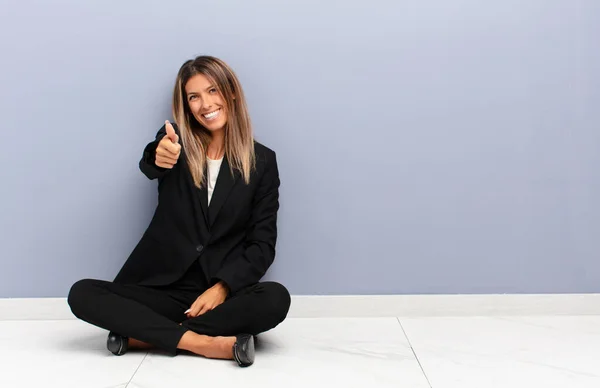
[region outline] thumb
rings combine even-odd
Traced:
[[[166,136],[170,139],[172,143],[178,143],[179,141],[179,137],[176,133],[171,123],[167,120],[165,121],[166,131]]]

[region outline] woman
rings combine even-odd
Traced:
[[[254,361],[254,336],[276,326],[286,318],[290,304],[290,296],[285,287],[276,282],[259,282],[274,260],[276,244],[279,178],[275,152],[254,140],[244,94],[236,75],[222,60],[209,56],[201,56],[184,63],[178,74],[173,95],[172,113],[177,125],[167,122],[158,132],[155,140],[145,147],[139,166],[148,179],[158,179],[158,205],[149,226],[113,282],[91,279],[80,280],[73,285],[67,298],[74,316],[110,331],[106,345],[113,354],[122,355],[130,348],[158,347],[175,356],[180,348],[210,358],[235,359],[240,366],[250,366]]]

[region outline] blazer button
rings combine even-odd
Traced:
[[[198,245],[196,248],[197,252],[201,252],[203,249],[204,248],[203,245]]]

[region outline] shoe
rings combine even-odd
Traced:
[[[236,337],[236,341],[233,347],[234,358],[237,362],[240,367],[246,367],[251,365],[254,363],[255,355],[254,337],[249,334],[242,334],[237,336]]]
[[[125,337],[111,331],[108,336],[107,341],[107,347],[109,351],[116,355],[120,356],[126,353],[128,349],[128,337]]]

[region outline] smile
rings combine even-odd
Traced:
[[[221,113],[221,108],[218,109],[212,112],[206,114],[202,114],[203,117],[208,120],[214,120],[218,115],[219,117],[220,111]]]

